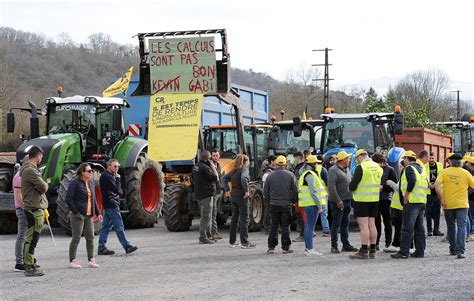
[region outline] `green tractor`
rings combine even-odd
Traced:
[[[66,192],[70,183],[74,178],[76,170],[79,164],[86,162],[90,164],[95,172],[93,178],[96,184],[96,191],[99,207],[102,211],[102,199],[99,184],[99,177],[106,169],[107,159],[114,158],[119,161],[123,192],[121,207],[125,225],[132,228],[153,227],[157,220],[160,203],[164,196],[164,183],[160,164],[149,159],[147,153],[148,142],[144,139],[128,137],[128,132],[123,115],[123,108],[129,104],[122,98],[109,98],[90,96],[74,96],[63,98],[55,97],[46,99],[46,106],[42,111],[46,118],[46,135],[24,142],[17,151],[17,159],[19,163],[33,144],[42,147],[45,153],[39,168],[43,178],[49,185],[48,195],[50,213],[52,217],[52,224],[63,227],[67,234],[71,232],[69,217],[69,209],[65,201]],[[14,130],[14,116],[9,116],[9,132]]]

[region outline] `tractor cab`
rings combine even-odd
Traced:
[[[269,136],[268,148],[270,154],[285,154],[290,156],[298,151],[309,150],[312,154],[319,149],[319,147],[321,136],[321,127],[324,121],[320,120],[303,120],[299,117],[296,117],[291,120],[277,121],[273,123],[272,131]]]
[[[395,135],[403,133],[403,115],[399,112],[394,113],[376,113],[342,114],[334,113],[326,114],[322,114],[321,117],[324,122],[321,137],[321,146],[320,151],[324,156],[325,161],[329,160],[329,156],[343,150],[354,155],[357,149],[366,149],[370,155],[377,151],[385,154],[389,163],[398,169],[398,163],[403,149],[395,146]],[[355,168],[355,158],[353,157],[351,166]]]
[[[120,140],[125,131],[125,124],[122,115],[122,107],[127,104],[122,98],[109,98],[86,96],[75,96],[64,98],[50,98],[46,99],[46,108],[43,110],[47,117],[47,135],[53,137],[67,133],[75,133],[81,138],[81,152],[84,158],[90,159],[99,155],[106,156],[110,154],[115,143]]]
[[[459,121],[437,122],[436,125],[438,127],[442,127],[446,130],[452,135],[453,139],[453,152],[458,153],[464,155],[467,153],[472,152],[474,146],[472,142],[472,138],[474,135],[474,120],[470,120],[469,122],[465,121]]]

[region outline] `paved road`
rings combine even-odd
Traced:
[[[70,239],[56,229],[57,248],[53,246],[48,229],[44,229],[37,250],[37,258],[47,274],[43,277],[25,278],[23,274],[13,271],[14,261],[13,251],[15,239],[13,235],[0,235],[0,299],[147,299],[346,299],[387,299],[474,299],[474,252],[468,243],[467,258],[461,261],[448,254],[448,244],[440,242],[440,237],[428,237],[426,257],[421,259],[394,260],[380,252],[375,260],[354,261],[349,259],[347,253],[329,254],[330,238],[322,238],[319,231],[315,241],[316,248],[324,253],[323,257],[307,257],[303,254],[304,244],[295,242],[292,246],[296,253],[266,255],[266,236],[262,233],[251,233],[250,240],[258,245],[256,249],[248,250],[228,247],[228,229],[223,230],[224,239],[213,245],[198,245],[197,220],[190,232],[180,233],[167,232],[162,221],[153,228],[127,231],[130,241],[138,246],[140,250],[126,257],[113,232],[108,247],[118,252],[113,256],[99,256],[96,261],[102,266],[98,269],[85,268],[81,270],[68,269],[68,247]],[[86,265],[85,241],[80,242],[77,258]],[[359,233],[351,232],[351,239],[355,247],[359,245]]]

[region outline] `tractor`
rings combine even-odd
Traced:
[[[458,153],[463,155],[473,152],[473,146],[472,140],[474,128],[474,117],[470,117],[469,121],[457,121],[437,122],[435,126],[443,128],[449,132],[450,132],[453,138],[453,152]]]
[[[49,185],[47,195],[53,224],[58,224],[65,229],[65,233],[72,233],[69,218],[69,209],[65,201],[66,192],[70,183],[74,179],[76,170],[79,164],[85,162],[90,164],[94,172],[93,178],[96,184],[96,194],[100,209],[102,210],[101,195],[99,183],[99,176],[106,171],[106,162],[111,158],[117,159],[120,164],[119,174],[121,175],[123,191],[121,206],[121,211],[124,217],[124,222],[127,227],[153,227],[157,221],[159,205],[164,195],[164,179],[160,164],[149,159],[147,155],[147,141],[139,138],[128,137],[123,116],[123,108],[129,105],[123,98],[108,98],[93,96],[77,96],[70,97],[52,97],[45,100],[46,107],[41,110],[46,117],[46,135],[26,141],[17,149],[17,163],[21,161],[32,145],[40,146],[44,151],[43,161],[39,164],[39,170],[43,178]],[[9,115],[9,132],[14,131],[14,115]]]
[[[323,125],[321,129],[321,144],[319,152],[323,154],[325,162],[329,160],[329,156],[343,150],[353,155],[357,149],[366,149],[369,154],[376,152],[381,152],[386,154],[388,163],[395,168],[398,175],[400,173],[399,162],[403,152],[403,148],[395,147],[395,135],[403,134],[403,126],[404,118],[398,107],[394,113],[349,113],[345,114],[331,113],[322,114]],[[353,170],[356,165],[354,156],[352,156],[351,169]]]

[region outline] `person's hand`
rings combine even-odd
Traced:
[[[392,187],[395,183],[391,180],[387,180],[386,183],[386,185]]]
[[[114,197],[118,195],[117,193],[111,192],[112,196],[114,196]]]
[[[121,178],[120,174],[116,173],[115,174],[115,178],[120,179]]]
[[[446,206],[446,204],[444,198],[440,198],[440,203],[443,208],[447,207]]]
[[[229,198],[230,198],[231,194],[230,196],[230,191],[225,191],[224,193],[224,197]]]
[[[98,222],[96,221],[102,222],[103,220],[103,216],[101,215],[96,215],[94,218],[94,222]]]
[[[342,209],[344,208],[344,203],[343,202],[339,202],[338,204],[337,202],[337,208]]]
[[[244,199],[248,199],[250,196],[249,192],[245,192],[244,197]]]
[[[318,209],[318,213],[322,213],[322,206],[319,206]]]
[[[404,195],[404,204],[408,204],[409,203],[410,193],[411,192],[405,192]]]

